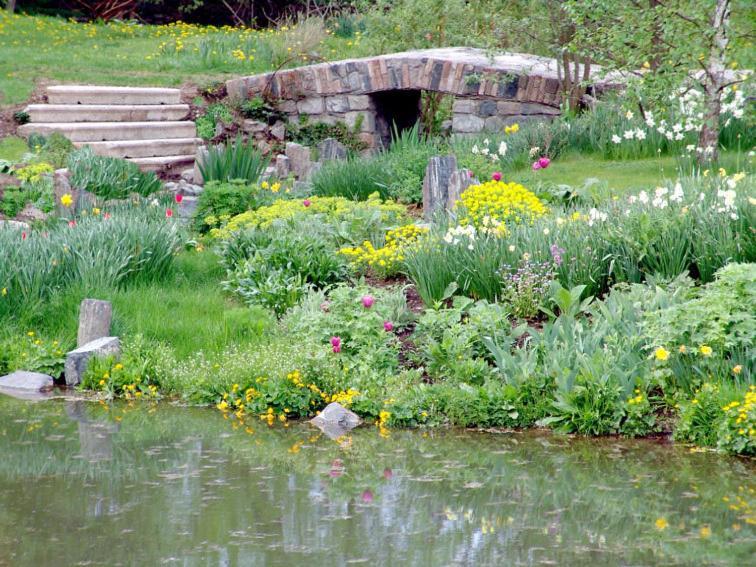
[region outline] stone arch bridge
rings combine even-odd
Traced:
[[[388,143],[394,122],[400,129],[413,126],[420,116],[421,91],[439,92],[453,96],[452,133],[471,134],[487,130],[496,131],[511,123],[535,119],[550,119],[560,113],[562,84],[555,60],[536,56],[510,53],[491,57],[482,50],[470,48],[440,48],[324,63],[229,80],[226,85],[229,96],[244,99],[264,94],[277,101],[278,109],[293,119],[305,114],[313,121],[335,122],[344,121],[350,126],[360,125],[360,136],[371,148]]]

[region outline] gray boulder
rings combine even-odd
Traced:
[[[324,432],[329,438],[334,439],[340,437],[361,423],[360,417],[336,402],[332,402],[325,408],[314,418],[310,422]]]
[[[452,175],[457,169],[457,162],[455,156],[451,155],[449,156],[441,156],[431,157],[426,168],[425,177],[423,183],[423,210],[425,219],[431,219],[435,212],[446,209],[449,198],[449,186]]]
[[[53,389],[53,377],[46,374],[21,370],[17,370],[7,375],[0,377],[0,391],[7,390],[18,390],[28,392],[41,392]]]
[[[311,154],[310,148],[293,142],[288,142],[286,145],[285,153],[288,158],[291,171],[298,179],[306,179],[308,176],[312,167]]]
[[[334,138],[325,138],[318,146],[319,158],[321,162],[332,160],[342,160],[347,158],[348,151],[345,145]]]
[[[65,378],[67,386],[72,387],[79,384],[87,368],[89,361],[92,356],[100,356],[102,357],[111,355],[116,357],[120,355],[120,341],[118,337],[103,337],[90,342],[74,350],[67,353],[65,364]]]

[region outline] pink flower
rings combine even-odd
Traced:
[[[305,199],[303,202],[304,207],[309,207],[311,205],[311,201],[309,199]]]
[[[393,473],[392,469],[387,467],[387,468],[384,469],[383,474],[384,479],[388,480],[392,478],[393,477]]]
[[[173,212],[172,209],[168,208],[165,213],[166,218],[170,218],[173,216]]]
[[[70,222],[69,220],[68,226],[73,228],[74,227],[76,226],[76,222],[75,220],[71,220]]]
[[[538,160],[532,164],[532,170],[535,171],[541,169],[541,166]]]
[[[492,178],[493,180],[498,182],[499,181],[502,179],[502,173],[497,171],[492,174]]]
[[[473,173],[472,170],[469,170],[468,173],[468,177],[471,178],[473,177]]]
[[[550,159],[547,157],[541,157],[538,161],[539,166],[540,164],[541,169],[545,169],[546,168],[550,165]]]
[[[175,196],[175,202],[179,204],[181,203],[183,199],[183,195],[177,193]]]
[[[332,347],[332,351],[335,353],[340,353],[341,351],[341,338],[337,336],[333,336],[335,337],[331,337],[330,342]]]
[[[367,489],[362,492],[361,497],[362,501],[367,504],[372,503],[374,498],[372,491],[369,489]]]
[[[362,297],[362,304],[364,308],[368,309],[372,307],[375,301],[374,297],[370,295],[366,295]]]
[[[326,301],[325,300],[322,304],[321,302],[320,309],[324,312],[329,312],[330,308],[330,302]]]
[[[383,327],[386,332],[392,332],[394,327],[392,322],[390,321],[384,321]]]
[[[21,235],[22,239],[22,240],[26,240],[27,236],[27,234],[24,230]]]
[[[111,214],[107,212],[104,215],[104,219],[107,220],[111,218]]]

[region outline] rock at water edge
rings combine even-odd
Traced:
[[[107,356],[111,355],[116,357],[120,355],[120,341],[118,337],[104,337],[88,343],[66,354],[65,369],[65,376],[66,384],[70,387],[74,386],[80,383],[88,365],[89,359],[93,356]]]

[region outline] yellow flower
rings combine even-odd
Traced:
[[[277,182],[273,184],[272,184],[270,188],[273,193],[276,193],[280,191],[281,185],[281,184]]]
[[[657,529],[661,531],[665,530],[668,526],[668,521],[664,518],[659,518],[655,521],[655,525]]]
[[[114,370],[122,370],[124,368],[123,364],[119,363],[118,363],[114,366]]]
[[[655,350],[655,356],[656,360],[660,361],[664,361],[668,360],[670,353],[664,347],[660,347]]]
[[[35,335],[34,331],[28,331],[27,334],[27,336],[32,337],[36,336]]]
[[[699,531],[700,537],[705,539],[710,537],[712,533],[711,529],[708,525],[706,526],[702,526]]]
[[[95,215],[99,215],[100,213],[101,212],[99,208],[95,207],[92,209],[92,213]]]
[[[701,345],[699,349],[699,351],[703,356],[708,357],[712,355],[713,351],[711,347],[706,345]]]
[[[7,296],[7,288],[4,287],[0,293],[3,296]]]
[[[680,345],[678,349],[679,353],[684,354],[686,353],[687,349],[685,345]]]
[[[732,372],[737,375],[741,374],[742,370],[742,365],[737,365],[733,367]]]
[[[62,205],[66,207],[70,207],[73,203],[73,199],[71,195],[72,194],[66,193],[61,196],[60,201]]]
[[[269,183],[267,181],[263,181],[261,184],[261,188],[266,190],[269,189]]]

